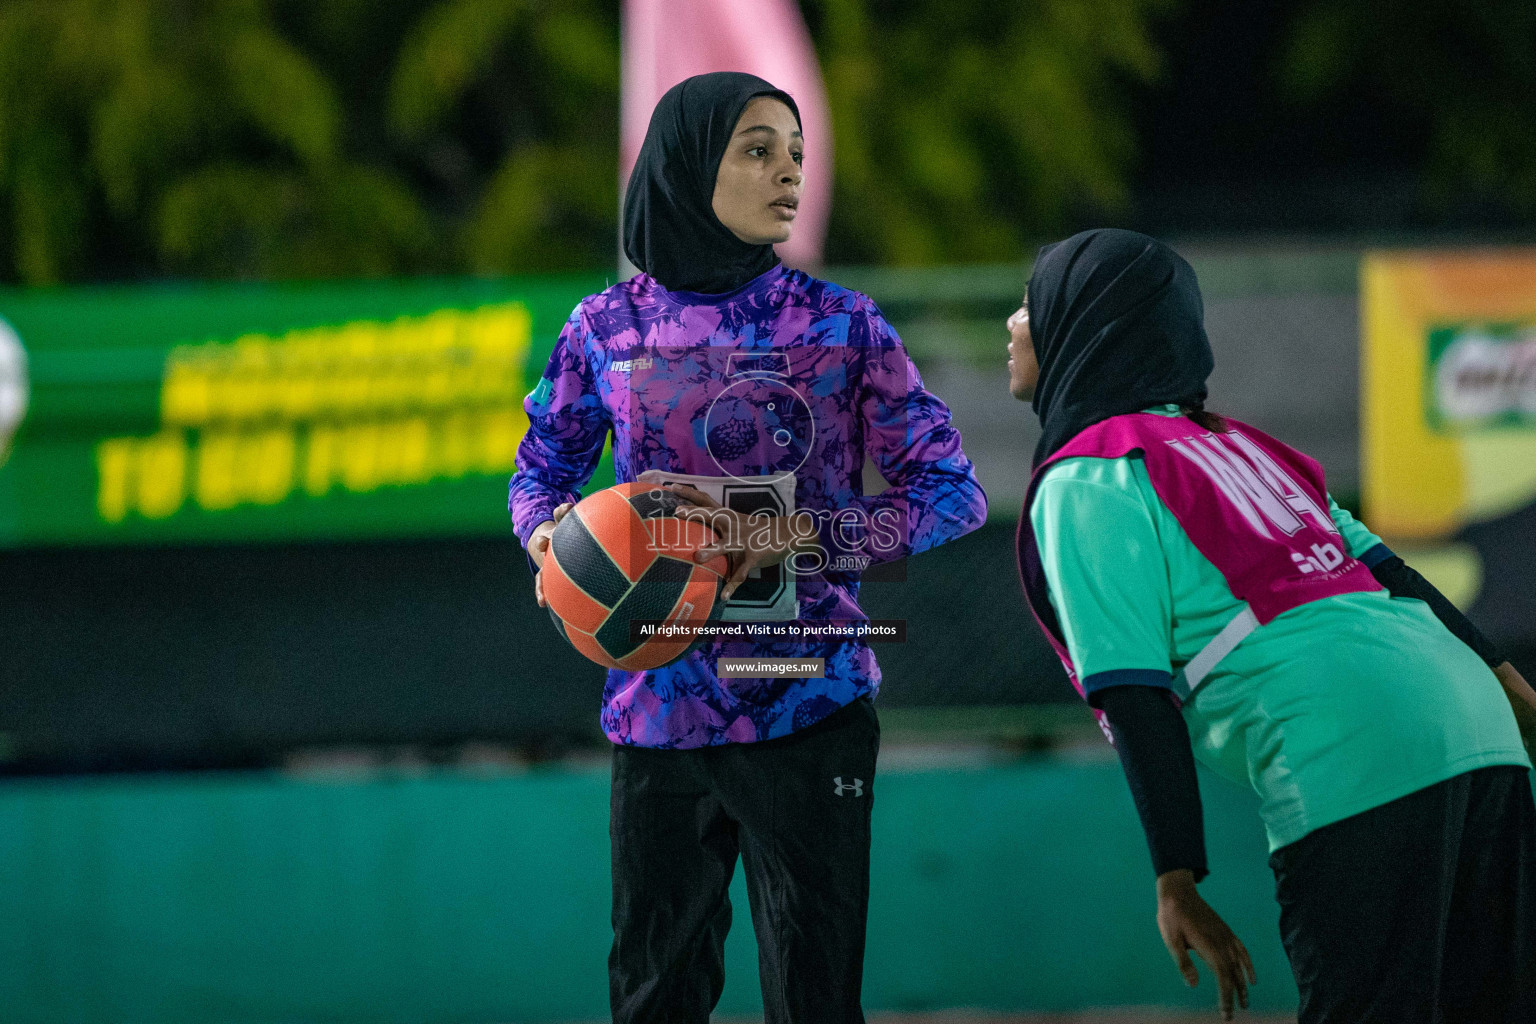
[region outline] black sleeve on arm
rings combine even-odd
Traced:
[[[1105,714],[1145,832],[1157,876],[1181,868],[1191,869],[1197,882],[1208,874],[1203,831],[1203,816],[1194,759],[1187,728],[1168,691],[1157,687],[1127,685],[1107,687],[1094,695],[1094,702]]]
[[[1371,565],[1372,575],[1395,597],[1423,600],[1447,629],[1466,644],[1491,667],[1497,667],[1507,659],[1469,619],[1430,583],[1398,556],[1393,555]]]

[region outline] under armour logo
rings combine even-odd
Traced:
[[[835,787],[834,794],[840,797],[844,795],[846,791],[851,790],[854,797],[862,797],[863,793],[863,780],[857,778],[853,779],[851,784],[844,784],[841,776],[834,778]]]

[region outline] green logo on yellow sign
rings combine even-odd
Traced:
[[[1493,428],[1536,426],[1536,324],[1519,324],[1482,324],[1436,327],[1428,331],[1428,372],[1425,378],[1426,419],[1432,429],[1448,434]]]

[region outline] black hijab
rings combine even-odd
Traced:
[[[1206,379],[1213,368],[1213,357],[1203,324],[1203,304],[1193,268],[1168,246],[1146,235],[1117,228],[1086,231],[1040,249],[1027,290],[1031,333],[1040,373],[1032,404],[1044,430],[1033,459],[1037,467],[1087,427],[1110,417],[1169,402],[1200,410],[1206,397]]]
[[[799,123],[799,111],[791,96],[758,77],[738,72],[719,72],[690,77],[667,91],[656,106],[627,188],[623,214],[624,250],[630,261],[669,290],[711,293],[730,292],[780,263],[771,244],[752,245],[738,239],[713,213],[712,202],[718,170],[740,116],[751,99],[767,95],[785,102]]]

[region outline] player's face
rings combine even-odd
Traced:
[[[739,239],[753,245],[781,243],[790,239],[799,200],[802,178],[803,139],[793,112],[782,101],[769,97],[758,97],[747,103],[719,166],[712,204],[717,218]]]
[[[1039,368],[1032,341],[1027,304],[1021,304],[1020,308],[1006,321],[1010,336],[1008,348],[1009,391],[1016,399],[1027,401],[1033,398],[1039,375]]]

